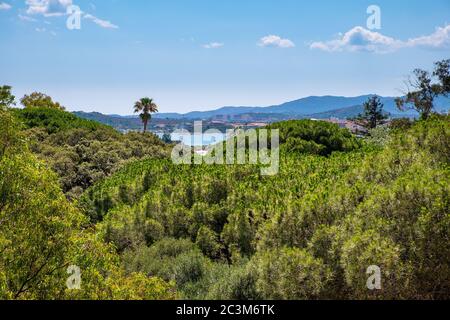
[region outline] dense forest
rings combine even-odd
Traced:
[[[449,296],[450,256],[448,245],[450,221],[448,195],[449,118],[438,118],[418,123],[407,132],[393,133],[385,146],[349,144],[355,146],[352,150],[336,151],[327,156],[317,155],[317,150],[327,150],[326,144],[342,139],[336,126],[334,139],[300,154],[288,147],[282,155],[280,173],[273,177],[261,177],[258,168],[251,166],[175,166],[168,160],[149,160],[132,163],[110,178],[89,189],[80,200],[80,206],[97,226],[97,231],[103,240],[114,245],[127,272],[142,272],[176,282],[179,294],[184,298],[241,299],[382,298],[431,298]],[[385,276],[383,290],[374,293],[366,289],[366,268],[374,264],[380,266]],[[303,128],[297,135],[305,135],[305,128],[310,127],[309,136],[328,129],[328,124],[305,121],[276,124],[280,128],[295,135],[295,127]]]
[[[448,115],[437,115],[430,110],[418,121],[400,120],[369,129],[367,137],[360,138],[334,124],[309,120],[294,120],[272,124],[267,128],[280,130],[280,173],[273,176],[261,176],[260,165],[175,165],[170,158],[171,146],[150,133],[120,134],[110,127],[76,117],[47,97],[37,96],[38,101],[17,110],[9,87],[4,86],[0,92],[0,299],[394,299],[429,299],[450,298],[450,226],[449,191],[450,119]],[[382,289],[367,290],[367,267],[377,265],[382,273]],[[66,285],[68,266],[80,267],[82,283],[79,289],[73,290]],[[398,106],[417,101],[418,96],[407,96]]]

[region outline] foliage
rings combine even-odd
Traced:
[[[415,123],[408,118],[399,118],[397,119],[393,119],[389,124],[389,128],[393,130],[400,131],[409,130],[412,126]]]
[[[371,299],[448,299],[450,295],[450,249],[448,245],[450,227],[449,190],[450,120],[448,116],[429,115],[427,119],[411,123],[404,121],[372,129],[370,139],[358,140],[349,131],[329,123],[307,120],[276,123],[268,128],[280,130],[281,150],[279,175],[262,177],[259,165],[175,165],[168,157],[168,146],[153,135],[133,133],[122,135],[106,126],[80,119],[61,110],[48,108],[5,109],[0,114],[0,299]],[[68,265],[78,265],[82,271],[82,290],[69,290],[66,286]],[[377,265],[382,271],[382,289],[372,291],[367,288],[367,267]],[[442,83],[441,94],[448,83],[443,63],[434,74]],[[70,198],[81,197],[71,204],[62,191]]]
[[[327,156],[336,151],[351,151],[360,147],[360,142],[346,129],[341,129],[338,125],[322,121],[304,120],[292,120],[273,124],[267,127],[267,129],[280,129],[280,143],[284,145],[284,149],[289,153],[307,153]]]
[[[384,105],[381,102],[379,96],[372,96],[365,102],[363,106],[364,108],[364,112],[358,116],[355,120],[357,123],[368,130],[374,129],[381,124],[384,124],[388,116],[383,110]]]
[[[407,82],[408,86],[412,88],[410,91],[409,87],[404,98],[396,98],[396,103],[399,109],[403,111],[409,109],[413,109],[420,113],[422,119],[427,119],[432,113],[434,109],[434,101],[438,96],[442,95],[447,97],[450,92],[450,59],[444,60],[435,63],[435,68],[432,74],[430,76],[430,72],[420,69],[415,69],[413,72],[414,79]]]
[[[167,133],[164,133],[162,137],[162,140],[166,143],[172,143],[171,135]]]
[[[373,129],[369,130],[369,137],[365,140],[368,141],[368,142],[377,146],[385,146],[388,142],[390,138],[391,134],[391,130],[392,130],[390,126],[385,125],[383,126],[379,126]]]
[[[15,97],[11,92],[12,87],[11,86],[3,85],[5,86],[0,86],[0,109],[3,109],[7,107],[11,107],[11,106],[15,105]]]
[[[135,103],[134,108],[134,112],[136,113],[140,113],[139,115],[143,123],[144,127],[143,132],[145,133],[147,129],[148,122],[151,118],[151,114],[154,113],[158,112],[158,106],[154,103],[153,99],[147,98],[147,97],[141,99]]]
[[[24,109],[12,109],[16,117],[25,124],[25,134],[29,137],[31,150],[50,165],[60,178],[60,182],[63,190],[69,198],[78,198],[85,189],[115,172],[119,168],[129,161],[146,157],[165,157],[169,153],[162,140],[151,134],[139,135],[135,133],[121,134],[110,127],[92,121],[81,119],[70,113],[56,109],[42,108],[26,108]]]
[[[254,258],[252,262],[252,266],[256,275],[256,289],[261,294],[264,299],[289,299],[293,300],[317,298],[324,289],[327,282],[331,276],[331,271],[323,263],[320,259],[315,258],[312,254],[305,250],[296,248],[283,248],[281,249],[274,249],[258,253]]]
[[[17,109],[13,109],[14,115],[29,129],[38,127],[39,128],[44,128],[47,133],[51,134],[72,129],[84,129],[92,131],[96,130],[100,128],[107,129],[108,127],[93,121],[86,120],[79,118],[72,114],[58,109],[43,107],[32,107],[34,108]]]
[[[38,92],[34,92],[29,95],[25,95],[20,101],[22,105],[26,108],[44,108],[60,110],[64,110],[66,109],[57,102],[53,102],[52,98],[49,96],[45,94]]]
[[[178,290],[187,298],[292,299],[355,299],[400,298],[427,299],[448,297],[450,290],[450,253],[446,245],[450,230],[448,164],[450,130],[448,117],[438,116],[417,123],[407,131],[383,131],[383,141],[375,149],[354,138],[344,130],[318,122],[302,121],[277,124],[284,144],[290,139],[302,139],[307,142],[321,143],[328,157],[285,150],[280,159],[280,173],[275,176],[261,176],[257,165],[175,165],[167,159],[152,159],[131,163],[111,177],[89,189],[80,200],[80,204],[93,221],[98,221],[99,235],[123,253],[128,272],[141,271],[167,279],[175,279]],[[174,257],[164,256],[160,240],[166,237],[182,240],[190,249]],[[367,267],[378,264],[382,271],[382,290],[371,291],[366,288]],[[192,277],[179,276],[174,270],[178,267],[191,273]]]
[[[141,274],[136,273],[126,276],[120,266],[118,257],[111,247],[98,240],[94,230],[86,229],[86,218],[65,198],[58,185],[56,175],[48,170],[44,164],[36,159],[28,150],[21,136],[18,125],[9,112],[0,110],[1,145],[0,174],[0,299],[170,299],[176,296],[173,285],[157,278],[148,278]],[[66,270],[69,265],[77,265],[82,271],[82,282],[80,290],[69,290],[66,285],[67,275]]]

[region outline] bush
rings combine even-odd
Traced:
[[[330,270],[324,265],[322,261],[313,257],[310,253],[305,250],[294,248],[282,248],[258,253],[252,260],[252,267],[257,277],[256,288],[264,299],[291,299],[295,300],[319,298],[332,274]]]
[[[285,145],[286,152],[290,152],[307,153],[327,156],[336,151],[341,151],[346,152],[359,148],[362,144],[346,129],[341,129],[338,125],[322,121],[304,120],[292,120],[273,124],[267,127],[267,129],[280,129],[280,143]]]

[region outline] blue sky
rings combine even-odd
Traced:
[[[289,0],[12,0],[0,0],[0,83],[13,86],[16,97],[35,91],[40,91],[48,94],[71,110],[99,111],[104,113],[131,114],[133,102],[144,96],[151,96],[159,104],[161,112],[186,112],[194,110],[204,110],[230,105],[268,106],[312,95],[330,95],[353,96],[362,94],[399,95],[404,78],[416,67],[431,68],[434,61],[450,57],[450,0],[423,1],[391,0],[376,1],[354,0],[345,1],[323,0],[309,1]],[[68,30],[66,8],[73,4],[81,8],[81,30]],[[377,5],[381,10],[381,29],[369,29],[367,25],[367,7]]]

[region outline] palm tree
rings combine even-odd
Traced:
[[[154,113],[158,112],[158,107],[151,98],[145,97],[136,102],[134,106],[134,113],[140,113],[139,115],[143,123],[144,127],[144,134],[147,130],[148,121],[151,119],[151,114]]]

